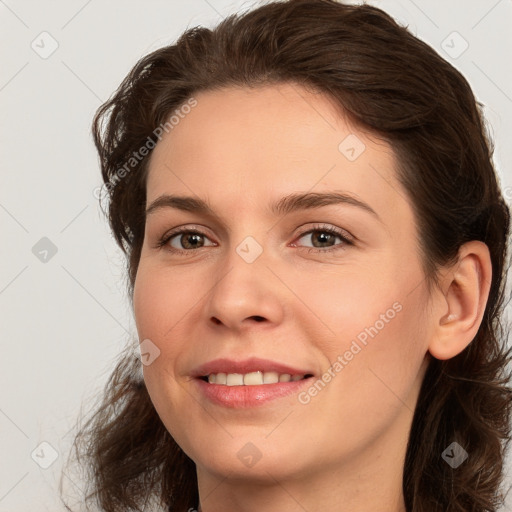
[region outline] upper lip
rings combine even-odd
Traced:
[[[280,374],[301,375],[310,375],[314,374],[310,370],[291,367],[291,366],[274,361],[258,358],[251,358],[239,361],[236,361],[225,358],[219,358],[203,364],[197,367],[192,373],[192,377],[204,377],[213,374],[223,373],[230,374],[236,373],[241,374],[245,374],[258,371],[267,372],[276,372]]]

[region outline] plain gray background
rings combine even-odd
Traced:
[[[221,0],[140,1],[60,0],[42,2],[34,0],[0,0],[0,103],[2,115],[0,126],[0,222],[1,230],[0,301],[2,340],[0,379],[0,512],[62,511],[57,492],[58,481],[72,437],[71,433],[83,400],[94,396],[102,387],[120,349],[137,338],[125,289],[124,260],[113,242],[93,192],[101,183],[98,164],[90,133],[91,120],[97,108],[105,101],[139,58],[157,48],[174,41],[186,28],[198,25],[212,26],[228,14],[259,3]],[[508,199],[512,201],[512,75],[510,59],[512,48],[512,2],[508,0],[400,0],[378,1],[368,2],[383,8],[433,47],[465,75],[482,103],[496,144],[495,159]],[[80,483],[70,475],[65,477],[65,483],[80,494]]]

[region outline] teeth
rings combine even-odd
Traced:
[[[243,385],[247,386],[269,384],[274,384],[280,382],[293,382],[298,381],[304,378],[304,375],[300,375],[280,374],[276,372],[265,372],[258,371],[245,374],[233,373],[228,374],[224,373],[212,374],[208,375],[208,382],[211,384],[217,384],[231,386],[239,386]]]
[[[227,380],[226,384],[229,386],[239,386],[244,384],[244,377],[242,374],[238,374],[234,373],[235,374],[227,374]]]
[[[226,385],[227,381],[227,375],[224,373],[218,373],[217,375],[213,374],[215,381],[216,384],[219,384]]]
[[[260,385],[264,383],[263,378],[263,376],[261,372],[257,371],[257,372],[248,373],[243,376],[243,384],[246,385]]]
[[[263,383],[266,384],[273,384],[279,382],[279,374],[276,372],[265,372],[263,375]]]

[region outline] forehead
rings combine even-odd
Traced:
[[[396,178],[396,162],[394,153],[387,143],[369,135],[351,123],[326,95],[307,90],[296,84],[280,84],[249,89],[232,87],[213,91],[204,91],[194,96],[198,103],[158,143],[151,156],[147,185],[147,199],[148,203],[162,194],[178,193],[209,198],[220,205],[237,207],[243,199],[244,204],[277,198],[295,191],[315,191],[344,190],[370,203],[378,211],[401,202],[407,208],[405,194]]]

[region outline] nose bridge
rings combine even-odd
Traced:
[[[272,274],[267,268],[268,260],[267,249],[263,245],[264,241],[259,242],[256,237],[248,235],[243,238],[241,242],[233,244],[222,258],[223,262],[219,266],[220,274],[210,293],[206,314],[210,317],[232,327],[239,325],[247,319],[252,318],[265,319],[272,322],[278,322],[282,316],[282,304],[278,298],[276,285],[271,278]]]
[[[240,303],[255,299],[261,286],[267,277],[268,272],[265,265],[267,259],[263,245],[258,242],[253,236],[247,236],[237,243],[232,243],[229,249],[223,257],[223,277],[218,282],[213,291],[220,295],[224,301],[231,301]]]
[[[258,212],[254,210],[242,207],[234,210],[237,214],[232,221],[232,228],[229,238],[226,253],[222,256],[226,271],[229,271],[230,279],[235,281],[244,280],[256,280],[257,276],[269,274],[266,267],[269,261],[270,248],[267,226],[263,220],[258,220]]]

